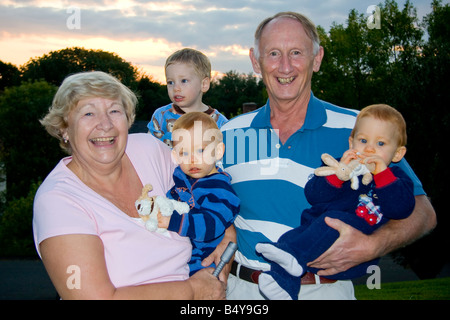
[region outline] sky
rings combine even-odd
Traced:
[[[11,63],[19,67],[25,64],[32,58],[36,58],[53,51],[75,46],[115,53],[157,81],[165,82],[163,66],[167,57],[175,51],[185,47],[190,47],[202,51],[210,58],[214,77],[232,70],[246,74],[253,71],[248,56],[249,49],[253,46],[253,35],[258,24],[264,19],[281,11],[296,11],[305,14],[316,24],[328,31],[332,23],[345,24],[350,10],[354,9],[369,16],[366,9],[385,0],[331,0],[325,1],[303,0],[165,0],[146,1],[142,0],[87,0],[83,1],[61,0],[24,0],[20,1],[0,0],[0,60],[5,63]],[[411,0],[420,19],[431,11],[431,0]],[[398,4],[400,9],[404,7],[405,0],[399,0]]]

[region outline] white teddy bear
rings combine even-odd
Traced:
[[[157,196],[149,197],[147,193],[153,189],[151,184],[146,184],[143,189],[140,197],[136,200],[135,205],[141,219],[144,221],[146,229],[150,231],[155,231],[159,233],[164,233],[168,230],[164,228],[158,228],[158,222],[157,215],[160,211],[162,216],[171,216],[175,209],[179,214],[183,214],[188,213],[190,209],[187,203],[174,200],[161,196]]]

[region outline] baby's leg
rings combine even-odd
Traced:
[[[286,271],[277,264],[273,263],[270,271],[261,273],[258,280],[259,284],[259,288],[264,296],[271,300],[298,300],[298,296],[300,289],[300,285],[301,281],[300,277],[295,277],[286,272]]]
[[[284,247],[277,243],[258,243],[255,248],[257,252],[262,254],[265,258],[279,265],[291,275],[297,277],[303,274],[304,268],[299,264],[297,260],[294,256],[284,249],[279,247]]]

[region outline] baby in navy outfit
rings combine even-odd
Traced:
[[[415,203],[412,180],[398,167],[389,164],[401,161],[406,152],[406,125],[401,113],[387,105],[372,105],[363,109],[359,114],[349,140],[350,149],[345,152],[339,162],[347,164],[352,160],[359,159],[361,163],[374,164],[373,181],[366,186],[360,181],[358,190],[352,190],[350,181],[345,182],[333,175],[325,177],[313,176],[305,186],[305,196],[312,207],[303,211],[301,218],[301,226],[284,233],[276,243],[258,243],[255,248],[271,265],[270,271],[264,272],[259,276],[259,288],[268,299],[297,299],[300,290],[301,276],[308,272],[318,273],[318,269],[308,267],[307,263],[313,261],[329,248],[339,236],[339,232],[325,224],[325,217],[336,218],[366,234],[370,234],[390,219],[404,219],[412,213]],[[368,266],[378,263],[376,259],[351,268],[344,272],[326,277],[332,279],[341,280],[355,278],[366,274]]]

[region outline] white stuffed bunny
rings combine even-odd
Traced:
[[[175,209],[179,214],[183,214],[188,213],[190,209],[187,203],[178,201],[161,196],[157,196],[149,197],[148,194],[152,189],[151,184],[146,184],[143,189],[140,197],[136,200],[135,205],[140,217],[145,223],[146,229],[150,231],[155,231],[161,233],[168,231],[163,228],[158,228],[158,222],[157,215],[159,211],[163,216],[171,216]]]
[[[363,175],[362,182],[364,185],[368,185],[373,179],[371,172],[375,169],[375,164],[373,163],[368,164],[362,163],[357,159],[350,161],[348,165],[339,162],[330,155],[324,152],[321,157],[324,163],[329,166],[320,167],[315,170],[315,174],[318,176],[327,176],[335,174],[341,181],[346,181],[351,180],[351,188],[356,191],[359,187],[359,183],[358,176]]]

